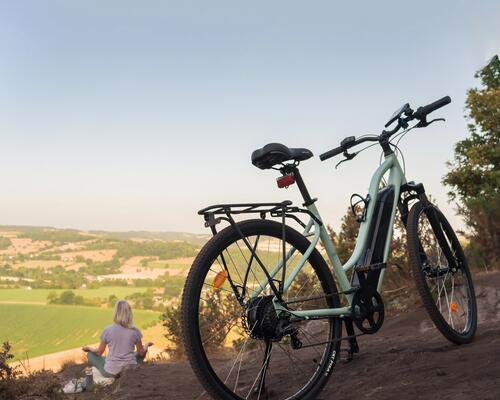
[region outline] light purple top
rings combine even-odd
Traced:
[[[107,356],[106,356],[104,368],[107,373],[114,375],[120,373],[124,366],[137,364],[134,351],[135,349],[135,344],[141,340],[142,335],[139,329],[135,328],[127,328],[115,323],[105,328],[101,335],[100,340],[108,345],[109,351]]]

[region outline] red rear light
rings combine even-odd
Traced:
[[[290,174],[282,176],[278,178],[277,179],[277,184],[279,188],[285,188],[295,183],[295,178],[293,174]]]

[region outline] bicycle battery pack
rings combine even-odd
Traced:
[[[364,286],[366,285],[376,289],[377,287],[381,270],[386,267],[384,260],[384,250],[390,224],[392,209],[394,202],[394,187],[392,185],[382,188],[377,194],[373,216],[369,228],[366,245],[363,255],[356,266],[355,271],[352,277],[352,284]]]

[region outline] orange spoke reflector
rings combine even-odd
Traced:
[[[217,289],[221,288],[222,284],[223,285],[227,278],[227,274],[225,270],[220,270],[222,271],[218,272],[213,281],[213,287]]]
[[[458,311],[458,307],[457,303],[451,302],[450,305],[450,309],[452,312],[456,312]]]

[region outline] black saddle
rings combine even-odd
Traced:
[[[303,148],[291,148],[279,143],[271,143],[266,145],[262,148],[254,151],[251,156],[252,164],[261,169],[269,169],[275,165],[283,163],[290,160],[299,161],[307,160],[313,156],[313,154],[310,150]]]

